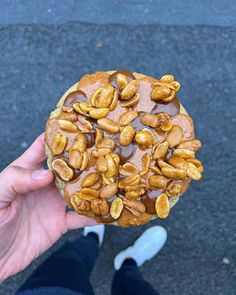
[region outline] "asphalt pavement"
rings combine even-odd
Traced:
[[[121,68],[153,75],[159,77],[165,73],[172,72],[181,83],[180,98],[195,122],[196,133],[203,143],[203,147],[197,156],[202,160],[205,167],[204,178],[202,182],[192,182],[191,187],[171,213],[170,217],[163,221],[158,220],[137,228],[124,229],[107,226],[104,244],[92,275],[95,293],[99,295],[109,295],[113,269],[112,263],[115,254],[131,243],[150,225],[161,224],[168,230],[168,241],[160,254],[141,268],[142,274],[164,295],[170,294],[193,295],[211,294],[220,295],[236,295],[236,221],[235,217],[236,207],[236,192],[235,185],[236,173],[235,138],[236,116],[235,76],[236,28],[227,26],[185,26],[150,24],[146,25],[114,24],[91,24],[78,22],[59,24],[9,24],[0,26],[0,136],[1,140],[0,151],[0,170],[23,152],[43,129],[48,116],[65,90],[87,73],[96,71]],[[21,273],[7,280],[0,288],[0,294],[11,295],[39,264],[53,251],[68,239],[73,239],[80,234],[79,230],[67,234],[51,249]]]

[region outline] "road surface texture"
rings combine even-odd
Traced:
[[[21,18],[16,21],[9,17],[3,18],[3,12],[0,12],[1,19],[0,24],[0,140],[0,170],[23,152],[43,129],[48,116],[65,90],[86,73],[119,68],[145,73],[159,77],[165,73],[172,72],[181,83],[180,98],[194,120],[197,137],[203,141],[203,148],[198,155],[205,165],[204,179],[200,182],[192,182],[191,187],[172,212],[168,219],[154,221],[147,225],[136,228],[124,229],[107,226],[104,244],[92,275],[96,295],[109,295],[113,270],[113,257],[121,250],[129,245],[149,226],[157,224],[163,225],[168,230],[168,241],[160,254],[141,268],[142,274],[163,294],[200,295],[204,294],[227,295],[236,294],[236,192],[235,188],[236,170],[235,146],[236,108],[235,82],[236,72],[235,62],[236,44],[236,30],[230,12],[222,11],[222,15],[229,15],[225,22],[209,17],[210,23],[203,21],[204,25],[192,25],[190,16],[187,25],[172,22],[167,25],[155,23],[147,17],[143,24],[134,24],[130,21],[111,25],[111,10],[106,21],[96,23],[96,18],[86,23],[78,21],[70,23],[63,17],[58,20],[34,19],[20,9],[20,1],[12,1],[21,13]],[[20,285],[46,257],[67,240],[71,240],[82,233],[78,230],[67,234],[51,249],[21,273],[9,279],[0,286],[0,295],[12,295]]]

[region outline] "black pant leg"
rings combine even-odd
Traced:
[[[156,291],[154,289],[148,282],[144,280],[137,266],[136,262],[132,259],[127,259],[123,264],[121,268],[116,272],[115,272],[112,285],[112,295],[158,295],[160,294]]]
[[[85,237],[83,236],[72,242],[66,244],[48,258],[28,279],[21,287],[19,291],[44,287],[54,286],[67,288],[79,292],[86,294],[94,294],[89,278],[94,264],[99,252],[98,241],[96,234],[90,234]]]

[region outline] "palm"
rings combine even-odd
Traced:
[[[67,230],[80,227],[86,225],[94,224],[94,222],[87,218],[79,215],[73,212],[66,212],[65,207],[65,202],[52,182],[43,188],[23,194],[17,194],[15,198],[11,201],[10,205],[0,209],[0,219],[5,221],[0,228],[0,267],[4,277],[17,272],[23,269],[33,260],[54,244]],[[30,157],[26,152],[27,157],[23,156],[10,165],[15,165],[34,170],[42,167],[42,160],[31,164],[24,161]],[[41,156],[45,157],[42,147],[37,146],[41,152]],[[40,153],[36,153],[39,157]]]

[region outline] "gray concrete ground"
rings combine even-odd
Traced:
[[[235,218],[236,206],[235,188],[236,166],[235,147],[236,143],[235,132],[236,115],[235,76],[236,29],[232,27],[202,26],[168,26],[155,24],[134,26],[130,25],[102,25],[75,23],[56,25],[10,25],[0,27],[0,127],[1,137],[0,154],[0,170],[21,153],[43,129],[49,113],[65,90],[87,72],[120,68],[138,71],[152,75],[159,76],[172,71],[183,86],[179,95],[195,122],[197,136],[203,140],[203,148],[199,155],[205,166],[204,178],[202,182],[192,184],[190,189],[174,209],[170,217],[163,221],[156,221],[142,227],[126,229],[107,227],[105,242],[92,275],[92,280],[97,295],[108,295],[113,272],[112,261],[116,253],[134,241],[145,228],[158,223],[166,227],[169,237],[166,245],[158,256],[143,266],[141,270],[145,277],[164,295],[170,294],[195,295],[205,294],[230,295],[236,294],[235,284],[236,280],[236,222]],[[64,237],[51,249],[21,273],[7,280],[0,288],[0,294],[11,295],[45,257],[68,239],[74,239],[81,231],[74,231]]]

